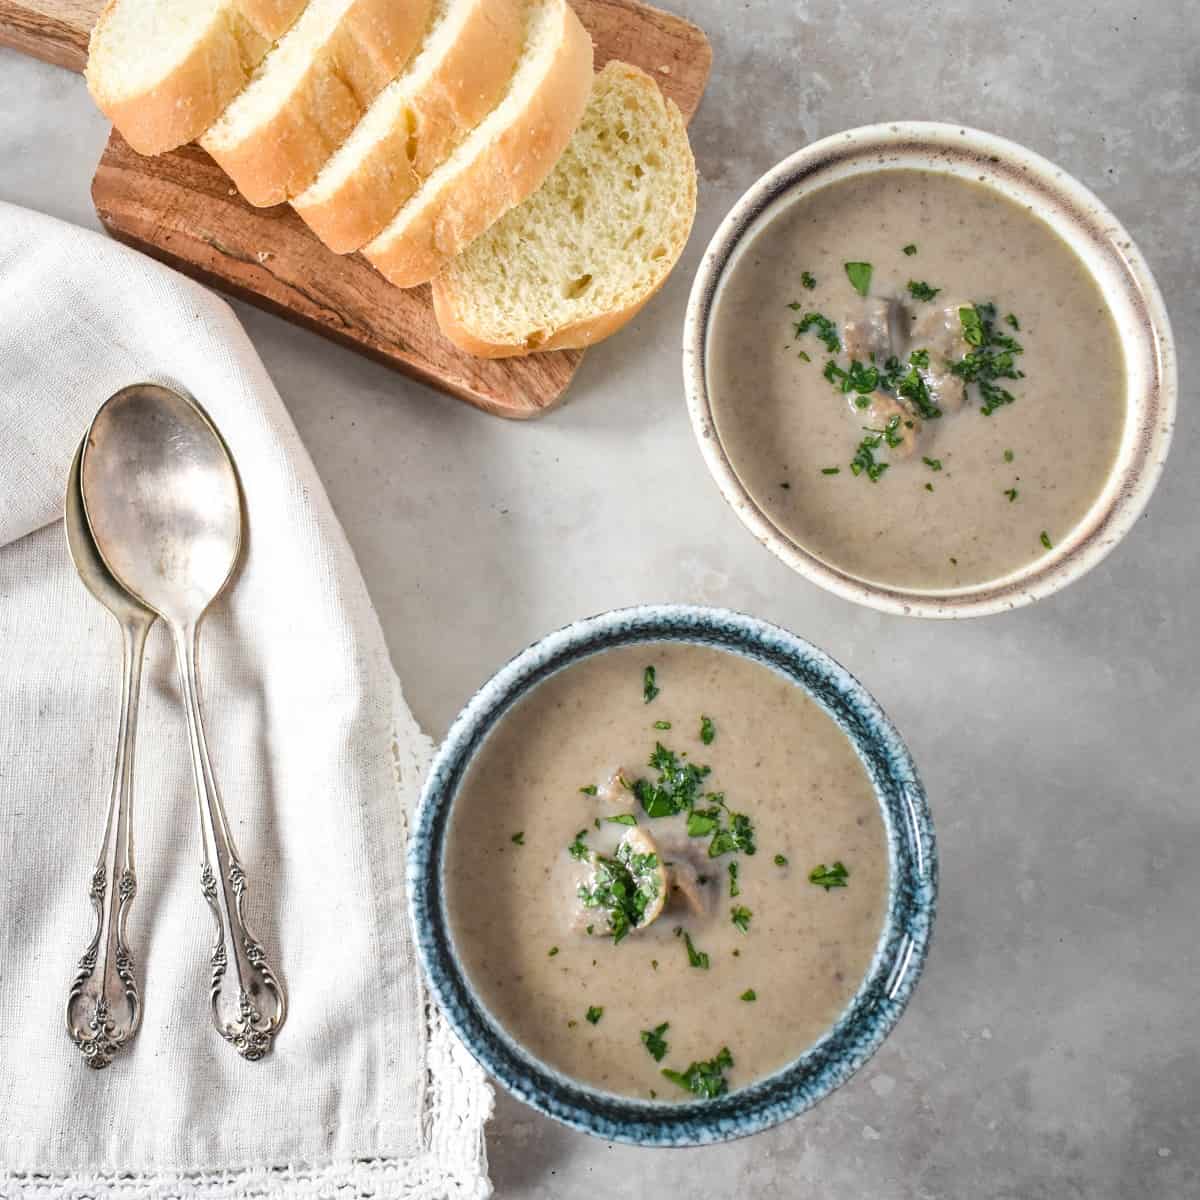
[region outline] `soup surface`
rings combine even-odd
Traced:
[[[1030,563],[1067,535],[1102,491],[1118,450],[1126,409],[1123,355],[1114,321],[1092,277],[1071,249],[1038,216],[984,185],[937,173],[895,169],[872,172],[828,185],[789,204],[751,237],[727,270],[710,319],[708,381],[716,428],[737,475],[760,508],[780,530],[830,565],[864,579],[910,589],[950,589],[994,580]]]
[[[469,977],[494,1017],[531,1052],[568,1075],[612,1092],[669,1102],[721,1094],[787,1064],[821,1035],[847,1004],[869,968],[887,911],[888,857],[882,817],[869,778],[844,733],[800,688],[772,670],[730,652],[677,642],[617,648],[578,662],[542,682],[504,717],[480,749],[454,802],[445,856],[447,901],[454,942]]]

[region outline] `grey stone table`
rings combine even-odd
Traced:
[[[488,1141],[498,1196],[518,1200],[655,1197],[869,1197],[873,1200],[1200,1197],[1200,639],[1196,631],[1200,585],[1200,435],[1190,388],[1200,369],[1200,0],[1018,0],[668,1],[707,28],[716,49],[713,83],[693,128],[702,182],[698,225],[682,265],[662,295],[629,331],[588,355],[566,406],[535,425],[504,425],[248,307],[239,310],[300,429],[356,550],[416,716],[437,736],[490,669],[551,627],[606,607],[664,599],[731,605],[782,623],[826,648],[868,683],[908,737],[930,791],[943,859],[941,911],[928,971],[896,1033],[861,1075],[813,1112],[776,1130],[726,1147],[670,1152],[612,1146],[563,1129],[502,1095]],[[879,616],[823,594],[759,549],[718,497],[689,435],[677,354],[688,283],[707,237],[743,189],[776,160],[812,139],[857,124],[893,118],[943,118],[1008,135],[1051,157],[1100,193],[1139,240],[1166,293],[1181,351],[1182,405],[1174,452],[1160,489],[1133,535],[1092,575],[1059,597],[1005,617],[943,625]],[[88,182],[106,132],[77,78],[0,50],[0,197],[92,226]]]

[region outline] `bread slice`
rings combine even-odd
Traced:
[[[612,334],[635,316],[667,278],[687,243],[696,209],[696,171],[682,116],[648,75],[627,63],[611,62],[598,74],[584,119],[549,178],[536,193],[480,237],[433,282],[433,299],[440,328],[455,345],[477,356],[500,357],[588,345]]]
[[[297,18],[308,0],[108,0],[91,33],[85,76],[95,102],[135,150],[146,155],[162,153],[194,139],[206,130],[245,85],[257,64]]]
[[[262,207],[278,204],[303,191],[361,118],[371,102],[411,58],[428,29],[433,0],[311,0],[301,17],[259,65],[248,85],[200,140],[251,204]]]
[[[524,41],[529,4],[526,0],[440,0],[431,30],[420,54],[379,96],[347,140],[328,161],[314,181],[292,204],[314,232],[335,252],[348,253],[358,249],[379,233],[430,172],[442,163],[454,147],[499,103],[511,80]]]
[[[364,247],[365,256],[396,286],[411,287],[426,282],[508,210],[539,188],[568,142],[586,105],[592,78],[592,41],[566,0],[532,0],[526,43],[506,97],[426,180],[379,235]]]

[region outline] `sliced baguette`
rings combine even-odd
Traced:
[[[420,55],[379,96],[350,136],[325,165],[312,184],[292,201],[297,212],[325,243],[338,254],[356,251],[379,233],[432,170],[442,163],[454,147],[499,103],[511,79],[525,39],[528,0],[443,0]]]
[[[536,193],[494,225],[438,276],[433,285],[434,310],[443,333],[458,347],[481,357],[501,357],[588,345],[609,336],[634,317],[666,280],[688,240],[696,209],[696,170],[682,116],[673,102],[665,100],[653,79],[632,65],[612,61],[597,76],[584,119],[549,178]]]
[[[262,207],[278,204],[303,191],[357,123],[371,102],[412,56],[428,29],[433,0],[312,0],[300,18],[260,64],[250,82],[200,140],[250,203]]]
[[[533,0],[526,43],[509,89],[502,101],[422,184],[379,235],[365,246],[364,254],[391,283],[411,288],[432,279],[439,270],[507,211],[539,188],[570,138],[586,105],[592,78],[592,40],[565,0]]]
[[[144,155],[160,154],[194,139],[206,130],[244,86],[275,40],[285,33],[305,6],[306,0],[108,0],[91,33],[85,76],[95,102],[134,149]]]

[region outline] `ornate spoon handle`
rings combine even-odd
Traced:
[[[203,847],[202,890],[214,917],[216,932],[212,953],[211,1011],[216,1030],[245,1058],[254,1062],[269,1052],[287,1013],[285,988],[266,959],[264,951],[247,926],[243,913],[247,883],[228,825],[213,774],[204,733],[197,684],[195,626],[174,627],[174,633],[199,805]]]
[[[123,699],[112,788],[101,851],[92,877],[90,897],[95,910],[96,925],[92,940],[81,958],[66,1002],[66,1029],[90,1068],[107,1068],[116,1053],[136,1034],[142,1017],[142,1005],[135,973],[135,962],[126,940],[127,915],[137,890],[133,850],[132,809],[132,771],[142,664],[146,638],[154,617],[148,614],[147,619],[122,621]]]

